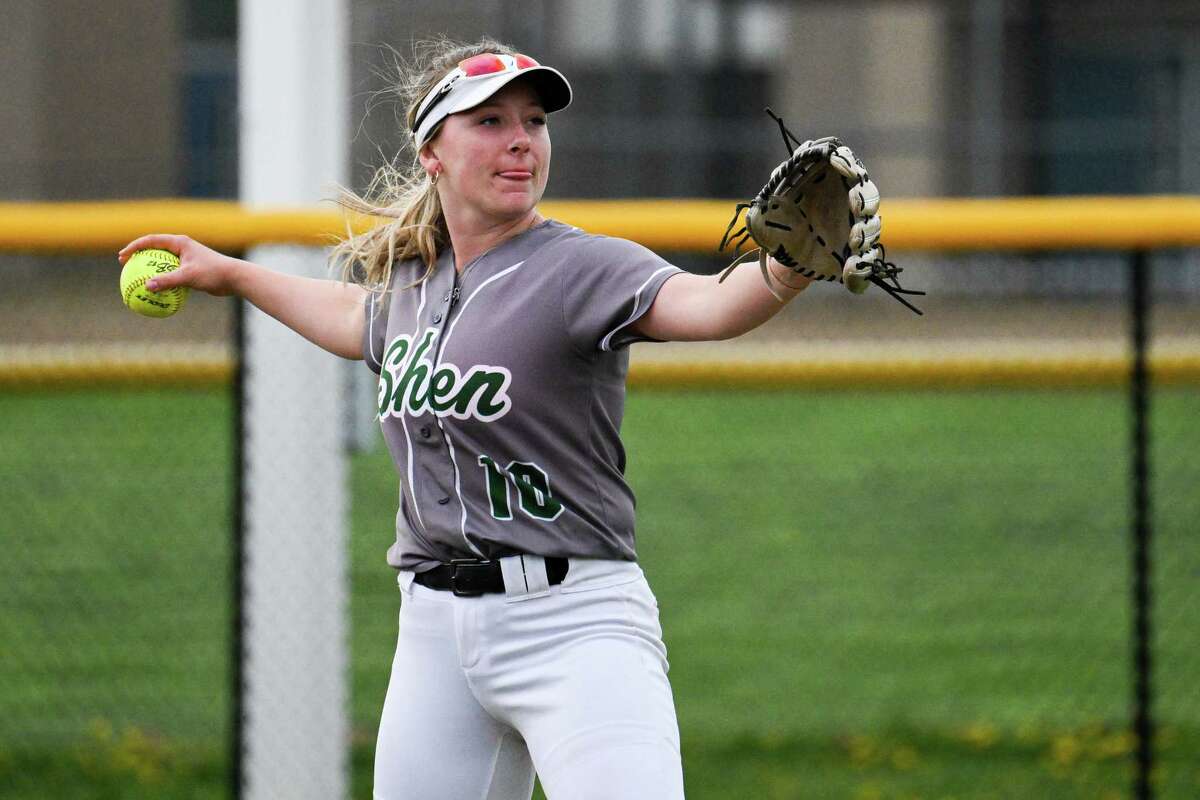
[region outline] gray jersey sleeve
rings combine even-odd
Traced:
[[[652,304],[659,290],[668,278],[682,271],[646,248],[628,240],[590,235],[569,253],[561,268],[564,321],[572,341],[581,351],[616,350],[635,342],[650,340],[629,331],[629,325],[645,314]]]
[[[371,370],[377,374],[381,372],[381,362],[386,344],[386,339],[390,294],[368,291],[364,304],[365,321],[363,339],[363,353],[364,361]]]

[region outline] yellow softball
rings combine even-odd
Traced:
[[[131,310],[146,316],[161,318],[171,316],[182,308],[189,292],[188,287],[175,287],[156,292],[145,288],[146,282],[154,277],[172,271],[180,266],[179,258],[171,252],[160,249],[145,249],[134,252],[125,263],[120,276],[120,289],[123,301]]]

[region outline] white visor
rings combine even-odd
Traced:
[[[567,107],[572,100],[572,92],[569,84],[563,75],[553,68],[538,65],[518,70],[514,68],[499,72],[472,77],[466,76],[457,68],[447,75],[423,100],[416,116],[417,127],[413,134],[415,147],[418,151],[433,135],[440,124],[447,116],[470,109],[481,104],[510,82],[519,78],[529,80],[538,93],[546,112],[551,113]],[[502,59],[516,66],[511,56],[501,55]]]

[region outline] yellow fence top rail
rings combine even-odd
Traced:
[[[1200,196],[1108,196],[986,199],[886,198],[881,206],[883,241],[892,250],[957,251],[982,250],[1144,249],[1200,246]],[[262,243],[327,244],[345,235],[347,219],[333,203],[322,209],[247,209],[228,201],[162,199],[84,203],[0,203],[0,251],[51,253],[111,253],[139,235],[155,232],[187,234],[215,248],[236,251]],[[540,206],[544,214],[592,232],[628,238],[656,250],[713,252],[733,213],[735,200],[549,200]],[[350,221],[356,230],[369,225],[373,220],[358,218]]]
[[[765,390],[998,388],[1043,389],[1116,387],[1128,385],[1131,367],[1129,358],[983,358],[925,359],[902,357],[886,361],[853,361],[820,363],[792,362],[760,363],[731,361],[667,362],[638,362],[631,365],[628,381],[632,389],[744,389]],[[139,389],[173,386],[222,386],[234,379],[235,363],[230,356],[214,356],[189,358],[144,356],[90,358],[77,353],[64,356],[47,355],[6,360],[0,356],[0,391],[91,390],[101,387]],[[1150,355],[1148,367],[1156,386],[1200,384],[1200,355]]]

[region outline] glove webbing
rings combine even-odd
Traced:
[[[790,131],[782,119],[768,107],[764,111],[778,124],[788,156],[773,172],[763,188],[750,203],[739,203],[718,247],[719,252],[732,242],[735,253],[752,237],[747,225],[736,231],[732,231],[744,212],[754,206],[765,211],[770,199],[791,176],[798,182],[814,164],[829,159],[830,154],[843,144],[837,137],[827,137],[810,142],[809,148]],[[898,283],[898,273],[903,270],[894,263],[886,260],[886,248],[879,242],[880,257],[871,263],[872,273],[865,279],[878,286],[892,297],[918,315],[924,314],[901,295],[926,295],[924,291],[903,289]],[[770,281],[766,263],[766,254],[761,247],[739,255],[722,274],[719,280],[723,281],[736,266],[758,256],[763,274],[770,289]],[[799,267],[792,258],[779,261],[790,268]],[[849,222],[852,227],[856,220],[853,213],[848,211]],[[840,176],[848,192],[850,187],[845,178]],[[834,258],[842,260],[835,252],[831,252]]]

